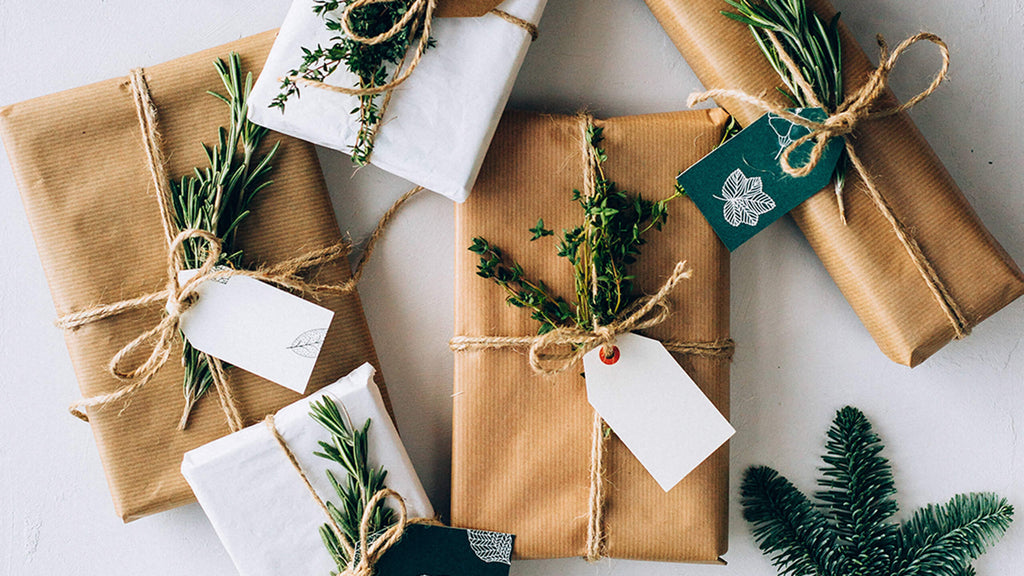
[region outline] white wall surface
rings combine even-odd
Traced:
[[[754,463],[775,466],[804,489],[812,491],[825,431],[836,409],[851,403],[865,410],[888,445],[903,512],[968,491],[997,491],[1024,508],[1024,445],[1016,431],[1024,417],[1024,301],[1014,304],[913,371],[890,362],[877,349],[790,220],[784,218],[741,248],[732,259],[732,332],[738,344],[732,380],[732,504],[728,568],[606,560],[591,566],[578,559],[515,563],[513,576],[769,575],[775,573],[756,548],[739,509],[736,488],[743,470]],[[234,574],[234,568],[196,504],[125,525],[114,516],[90,431],[64,409],[79,394],[60,332],[52,324],[54,310],[7,161],[0,159],[0,499],[0,575]],[[954,57],[950,81],[911,113],[993,233],[1019,262],[1024,262],[1024,192],[1021,186],[1024,78],[1023,0],[834,0],[861,44],[870,47],[878,31],[894,42],[924,28],[947,39]],[[131,67],[156,63],[277,26],[288,6],[287,0],[179,0],[173,3],[120,0],[0,0],[0,105],[127,73]],[[415,200],[400,216],[375,255],[360,290],[409,451],[438,510],[448,509],[452,359],[446,343],[452,332],[452,203],[432,194]],[[552,0],[511,99],[515,107],[569,113],[584,105],[603,116],[677,110],[699,83],[640,0]],[[340,225],[356,239],[364,237],[382,212],[409,185],[369,167],[354,176],[345,156],[325,150],[320,155]],[[1015,525],[1000,544],[976,564],[980,575],[1014,574],[1024,569],[1024,526]],[[896,93],[906,96],[925,86],[935,62],[924,50],[910,54],[892,79]]]

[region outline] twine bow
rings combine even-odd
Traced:
[[[955,339],[962,339],[970,333],[970,322],[904,223],[900,220],[875,184],[873,179],[857,153],[853,140],[854,133],[862,122],[893,116],[911,108],[932,94],[947,77],[950,59],[948,45],[935,34],[921,32],[903,41],[891,52],[881,35],[876,36],[880,51],[880,63],[861,88],[851,94],[822,122],[807,119],[763,98],[739,90],[717,89],[691,94],[688,100],[690,106],[717,97],[731,98],[779,116],[810,131],[784,148],[779,160],[784,172],[795,177],[807,176],[817,167],[830,138],[843,137],[845,150],[854,169],[864,183],[869,197],[889,224],[952,326]],[[881,108],[875,107],[888,93],[889,76],[902,54],[912,46],[921,41],[931,42],[938,47],[941,57],[941,66],[928,87],[903,104]],[[773,32],[765,31],[783,64],[796,83],[804,99],[813,106],[824,108],[809,82]],[[798,147],[814,141],[807,161],[802,166],[793,166],[789,157]],[[848,224],[842,187],[837,187],[836,192],[839,216],[843,224]]]
[[[348,566],[337,576],[372,576],[375,564],[386,552],[402,538],[407,527],[412,524],[424,524],[439,525],[436,520],[428,518],[409,518],[404,500],[398,492],[387,488],[381,489],[373,495],[366,505],[361,519],[357,541],[353,543],[339,525],[324,502],[314,488],[294,455],[275,426],[273,415],[268,415],[263,421],[277,444],[300,477],[311,496],[327,517],[330,527],[349,559]],[[370,524],[378,506],[388,498],[393,498],[398,505],[397,511],[399,516],[395,523],[378,536],[370,533]]]

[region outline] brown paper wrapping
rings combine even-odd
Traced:
[[[161,290],[166,278],[167,247],[127,78],[123,77],[1,108],[0,128],[53,297],[58,315]],[[88,412],[117,513],[127,521],[194,501],[190,490],[179,471],[183,453],[230,432],[213,390],[198,402],[186,431],[175,431],[183,405],[180,343],[156,377],[121,412],[121,403]],[[272,132],[265,142],[282,141],[272,174],[274,184],[260,193],[240,231],[239,241],[249,263],[276,263],[341,239],[313,146]],[[228,123],[227,107],[204,91],[224,91],[212,63],[233,50],[241,53],[243,69],[258,73],[275,37],[272,31],[146,69],[151,95],[157,108],[169,173],[176,178],[207,162],[199,142],[216,143],[217,128]],[[85,325],[64,335],[83,396],[113,392],[120,384],[107,373],[107,362],[126,343],[161,319],[161,305]],[[308,389],[311,393],[367,361],[377,362],[358,295],[324,297],[318,302],[336,312]],[[229,381],[245,421],[251,423],[298,399],[300,395],[238,369],[230,369]],[[351,277],[347,261],[325,265],[316,276],[321,282],[339,282]]]
[[[585,554],[593,412],[588,403],[580,367],[554,377],[534,375],[523,349],[455,352],[452,525],[516,533],[515,553],[521,558],[571,557]],[[528,230],[542,216],[547,227],[557,231],[581,223],[581,208],[570,199],[571,190],[582,187],[583,167],[578,118],[508,111],[503,117],[469,201],[456,207],[455,332],[467,336],[522,336],[536,334],[538,327],[527,311],[505,305],[503,289],[475,274],[478,257],[467,250],[474,236],[485,237],[523,265],[530,277],[547,282],[555,293],[572,300],[574,295],[571,265],[555,255],[555,241],[549,238],[530,243]],[[728,450],[723,446],[667,494],[613,435],[607,454],[606,556],[654,560],[715,562],[727,549]],[[671,202],[665,230],[651,233],[635,268],[639,288],[651,294],[658,289],[680,259],[692,265],[692,279],[682,282],[670,296],[672,317],[645,333],[656,338],[706,342],[729,337],[729,254],[693,203],[684,197]],[[654,199],[671,195],[676,174],[712,150],[721,138],[726,116],[720,109],[597,120],[604,129],[607,154],[606,175],[623,189]],[[675,355],[679,362],[726,417],[729,409],[729,364],[727,360]]]
[[[906,112],[893,117],[862,123],[854,134],[854,144],[878,189],[910,231],[972,326],[977,324],[1024,293],[1024,279],[1019,268],[987,230]],[[910,366],[918,365],[955,337],[955,331],[892,229],[864,191],[864,183],[850,171],[845,197],[848,226],[840,221],[834,192],[828,187],[791,212],[819,258],[884,353],[897,362]],[[719,14],[730,7],[721,0],[645,0],[706,88],[737,89],[755,95],[765,94],[783,104],[783,97],[773,89],[782,84],[755,43],[748,28]],[[846,28],[840,26],[845,85],[848,94],[862,86],[873,66]],[[745,126],[763,115],[763,111],[724,97],[719,102]],[[836,12],[826,0],[808,0],[808,5],[828,22]],[[898,103],[890,92],[881,107]]]

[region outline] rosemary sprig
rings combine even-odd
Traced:
[[[806,6],[806,0],[723,0],[734,8],[736,12],[722,11],[722,15],[747,25],[763,54],[780,77],[786,88],[778,88],[796,107],[812,107],[811,100],[800,88],[790,72],[782,62],[766,31],[773,32],[786,52],[791,57],[814,92],[814,96],[829,113],[834,112],[844,99],[842,68],[841,42],[838,25],[839,12],[827,23],[815,12]],[[848,159],[845,150],[840,156],[835,175],[837,193],[842,191],[848,166]]]
[[[374,45],[364,44],[346,37],[336,14],[337,8],[349,6],[355,0],[313,0],[313,11],[324,20],[327,30],[338,33],[330,38],[332,44],[326,47],[319,45],[312,49],[303,47],[303,63],[297,68],[288,72],[289,77],[295,76],[322,82],[342,64],[358,78],[357,88],[366,89],[385,85],[396,68],[400,67],[411,44],[420,38],[415,18],[391,38]],[[352,31],[364,37],[374,37],[388,31],[406,14],[413,0],[387,0],[365,5],[353,10],[349,22]],[[381,102],[385,95],[359,95],[359,107],[349,113],[359,115],[360,127],[351,154],[352,162],[359,166],[367,164],[373,149],[375,133],[382,119]],[[291,77],[282,79],[279,93],[269,106],[283,109],[291,96],[301,97],[299,85]],[[427,47],[433,46],[433,39],[428,39]]]
[[[584,224],[561,232],[557,255],[570,261],[574,271],[576,303],[570,304],[560,297],[554,296],[544,282],[528,280],[522,266],[508,258],[497,248],[481,237],[474,238],[469,250],[480,255],[477,275],[491,279],[504,288],[508,294],[506,301],[511,305],[532,309],[532,318],[541,323],[539,333],[543,334],[558,327],[573,326],[589,330],[597,323],[603,326],[612,322],[639,296],[633,290],[634,276],[628,273],[629,266],[636,262],[648,231],[661,229],[667,218],[667,202],[684,194],[678,187],[672,196],[659,201],[651,201],[618,189],[614,182],[607,179],[602,166],[608,156],[600,145],[603,139],[602,129],[590,124],[587,131],[587,143],[597,159],[595,170],[595,192],[591,197],[573,189],[572,200],[578,203],[584,212]],[[533,240],[554,235],[541,220],[531,230]]]
[[[207,92],[226,103],[230,111],[229,127],[218,129],[218,142],[212,149],[203,143],[209,165],[171,183],[174,224],[179,230],[200,229],[214,233],[223,241],[223,252],[219,264],[238,267],[241,263],[242,251],[233,246],[238,226],[249,214],[248,207],[257,193],[272,183],[268,177],[279,143],[265,154],[257,155],[257,150],[268,130],[247,121],[247,101],[252,85],[252,73],[242,74],[239,54],[232,52],[226,62],[217,59],[215,66],[226,90],[226,95],[213,92]],[[186,404],[183,419],[184,423],[196,401],[203,396],[213,382],[210,368],[203,354],[194,348],[185,340],[182,360],[185,370],[183,388]],[[200,239],[188,239],[183,246],[185,268],[199,268],[207,257],[207,245]]]
[[[383,467],[373,468],[368,464],[368,430],[372,421],[368,419],[360,429],[354,429],[349,418],[330,397],[325,396],[311,404],[310,415],[331,434],[331,442],[319,442],[322,451],[314,454],[340,465],[344,471],[344,479],[340,481],[330,470],[326,472],[338,498],[338,505],[328,501],[326,505],[331,516],[349,542],[354,543],[359,541],[360,524],[366,507],[375,494],[385,487],[387,472]],[[338,536],[329,524],[323,524],[320,529],[321,538],[341,573],[346,569],[351,559],[346,549],[338,540]],[[372,516],[369,527],[370,538],[380,534],[396,522],[394,511],[381,502],[377,504]]]

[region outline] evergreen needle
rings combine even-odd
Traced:
[[[349,418],[330,397],[325,396],[311,404],[310,416],[331,434],[331,442],[319,442],[322,451],[314,454],[341,465],[344,475],[341,480],[330,471],[326,472],[338,498],[338,503],[326,502],[327,509],[349,543],[358,543],[361,522],[368,504],[375,494],[386,487],[387,472],[383,467],[373,468],[368,463],[369,442],[368,431],[372,421],[368,419],[360,429],[354,428]],[[351,559],[348,553],[330,524],[325,523],[320,530],[321,537],[338,568],[337,574],[345,571]],[[368,532],[371,540],[382,533],[396,522],[394,511],[381,502],[376,505],[372,514]]]
[[[232,51],[227,62],[218,59],[214,64],[227,94],[208,92],[228,106],[230,117],[229,128],[218,128],[218,143],[211,148],[204,144],[209,167],[195,168],[192,174],[171,182],[171,189],[174,223],[178,230],[199,229],[214,233],[222,240],[223,250],[219,265],[237,267],[241,265],[242,251],[233,246],[239,225],[249,214],[249,205],[259,191],[272,183],[268,178],[279,143],[262,155],[257,151],[268,130],[247,121],[247,101],[252,85],[252,73],[242,74],[240,56]],[[212,383],[210,368],[204,356],[183,338],[184,394],[186,402],[184,421],[194,405],[206,392]],[[207,245],[201,238],[191,238],[182,245],[185,269],[200,268],[207,256]]]
[[[844,99],[841,44],[838,22],[841,15],[837,13],[828,23],[806,5],[806,0],[725,0],[736,12],[722,11],[723,15],[748,26],[761,51],[783,82],[785,89],[778,88],[794,105],[805,108],[812,106],[811,98],[802,92],[789,70],[782,62],[776,49],[766,33],[771,30],[813,90],[815,99],[823,105],[828,113],[834,112]],[[845,151],[840,156],[834,176],[836,191],[841,192],[845,183],[849,160]]]

